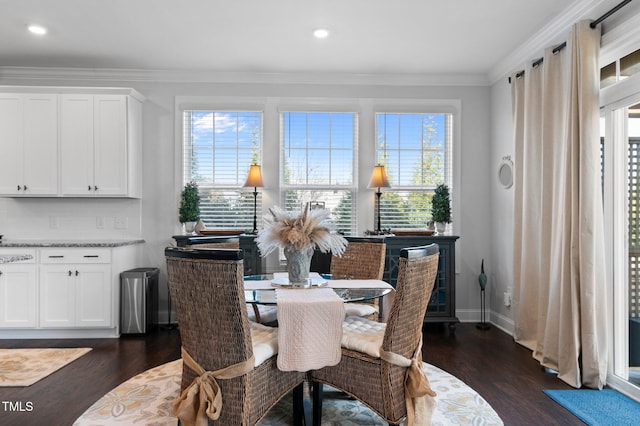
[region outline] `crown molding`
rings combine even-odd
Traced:
[[[638,49],[640,41],[640,34],[637,30],[640,26],[640,13],[616,26],[602,35],[600,53],[600,63],[602,67]]]
[[[566,40],[567,35],[572,25],[580,20],[585,19],[600,6],[611,0],[576,0],[566,9],[559,15],[558,15],[520,46],[511,54],[505,58],[489,71],[487,79],[491,85],[514,72],[519,71],[526,63],[534,60],[541,56],[545,48],[555,44],[559,44]]]
[[[35,67],[0,67],[0,84],[7,80],[25,82],[37,80],[64,81],[76,84],[80,81],[93,82],[137,82],[192,83],[297,84],[332,85],[416,86],[487,86],[489,83],[484,74],[435,74],[431,75],[415,74],[360,74],[338,73],[260,73],[238,72],[188,71],[154,70],[126,69],[59,68]]]
[[[136,89],[120,87],[107,87],[103,86],[97,87],[80,87],[76,86],[72,87],[58,86],[44,86],[40,85],[36,86],[6,85],[0,85],[0,92],[25,93],[31,93],[70,94],[119,94],[131,96],[143,102],[147,99]]]

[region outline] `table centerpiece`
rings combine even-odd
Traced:
[[[288,212],[278,207],[269,208],[269,214],[264,216],[264,227],[259,232],[256,240],[261,256],[265,257],[278,248],[282,248],[287,261],[287,266],[289,281],[292,286],[308,286],[311,259],[316,248],[325,253],[330,252],[334,255],[341,256],[344,252],[348,242],[345,238],[336,232],[328,209],[313,209],[307,204],[300,212]]]

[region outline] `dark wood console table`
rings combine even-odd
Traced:
[[[448,325],[449,331],[453,332],[459,320],[456,316],[455,303],[455,242],[460,237],[447,235],[439,236],[411,235],[402,236],[390,235],[386,236],[373,236],[365,238],[381,238],[386,244],[385,267],[382,279],[395,287],[397,279],[400,249],[404,248],[424,245],[435,243],[439,245],[440,255],[437,278],[423,323],[444,323]],[[311,270],[326,273],[330,272],[331,255],[316,252],[312,260]],[[349,239],[361,239],[364,237],[345,237]]]
[[[424,319],[424,323],[444,323],[448,325],[449,331],[454,332],[459,320],[456,316],[455,301],[455,280],[456,276],[455,269],[455,242],[460,237],[447,235],[439,236],[419,236],[408,235],[406,236],[385,236],[384,240],[387,245],[385,265],[383,279],[395,287],[397,280],[398,266],[400,250],[407,247],[419,246],[434,243],[439,245],[440,256],[437,277]]]
[[[395,236],[390,235],[370,238],[382,238],[387,245],[383,280],[395,287],[397,280],[399,256],[401,248],[419,246],[434,243],[439,245],[440,255],[437,278],[423,323],[444,323],[449,326],[449,331],[454,332],[459,320],[456,316],[455,301],[456,276],[455,271],[455,242],[460,237],[447,235],[439,236],[409,235]],[[234,242],[238,242],[240,247],[244,252],[244,275],[259,275],[264,273],[262,261],[255,239],[256,235],[240,234],[241,235],[215,236],[200,236],[178,235],[173,237],[180,248],[191,245]],[[311,271],[330,273],[330,254],[324,254],[317,252],[312,260]],[[346,237],[357,239],[363,237]]]

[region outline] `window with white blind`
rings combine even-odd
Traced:
[[[383,192],[380,203],[381,228],[395,230],[405,229],[424,229],[431,218],[431,199],[436,186],[443,183],[448,186],[452,198],[452,175],[453,115],[449,113],[396,113],[387,112],[376,114],[376,157],[378,164],[384,165],[391,188]]]
[[[358,131],[358,115],[353,112],[281,112],[280,117],[281,155],[281,181],[282,203],[287,211],[299,210],[309,202],[313,208],[328,208],[338,231],[348,235],[355,233],[356,206],[354,201],[356,188],[355,171]]]
[[[243,187],[251,164],[260,164],[262,137],[262,111],[229,111],[185,110],[183,114],[183,168],[183,183],[194,181],[198,184],[201,201],[200,205],[201,219],[209,229],[248,230],[253,229],[254,201],[253,192]],[[257,211],[260,216],[262,197],[258,190]]]

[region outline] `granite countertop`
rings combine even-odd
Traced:
[[[0,255],[0,264],[15,262],[33,259],[32,255],[17,254],[15,255]]]
[[[144,243],[144,239],[120,239],[118,240],[2,240],[0,243],[0,248],[7,247],[78,247],[117,247]]]

